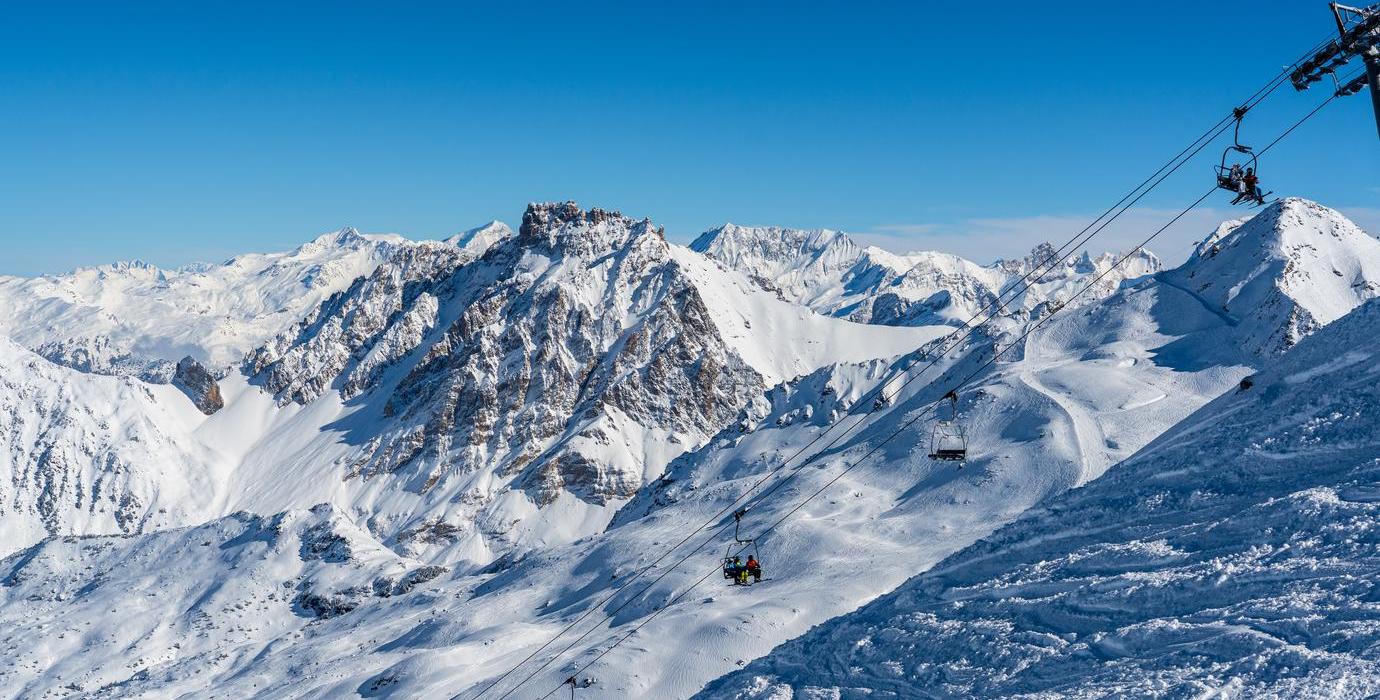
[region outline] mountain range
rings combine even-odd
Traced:
[[[1373,333],[1380,286],[1380,243],[1333,209],[1289,198],[1207,235],[1184,265],[1166,271],[1152,253],[1067,255],[1044,243],[1022,259],[979,264],[941,253],[896,254],[859,245],[843,232],[721,226],[679,247],[652,221],[567,202],[528,205],[516,230],[495,222],[438,242],[338,231],[293,250],[171,270],[130,262],[35,278],[0,278],[0,648],[14,662],[0,671],[0,697],[540,697],[574,673],[590,677],[596,697],[806,697],[1180,693],[1238,682],[1262,692],[1297,695],[1341,677],[1347,690],[1370,688],[1369,581],[1365,471],[1378,463],[1366,385],[1377,369],[1362,341]],[[969,455],[961,466],[929,459],[934,403],[954,388]],[[755,538],[768,580],[749,587],[729,587],[718,572],[742,505],[741,534]],[[1260,583],[1225,591],[1227,571]],[[1341,601],[1357,612],[1341,621],[1325,613]],[[1353,533],[1306,543],[1304,530]],[[1179,650],[1216,638],[1204,654]]]

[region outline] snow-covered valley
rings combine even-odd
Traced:
[[[1133,635],[1120,626],[1185,624],[1167,613],[1129,622],[1115,615],[1055,633],[1041,616],[1012,580],[1059,592],[1088,582],[1042,563],[1104,546],[1108,581],[1180,562],[1173,555],[1129,562],[1118,554],[1142,506],[1192,519],[1193,494],[1232,492],[1269,522],[1288,510],[1246,479],[1200,484],[1284,431],[1305,441],[1307,391],[1342,376],[1359,386],[1375,364],[1342,348],[1376,331],[1373,298],[1380,296],[1380,243],[1331,209],[1293,198],[1219,230],[1173,271],[1145,252],[1112,269],[1117,256],[1080,254],[1044,270],[1054,248],[986,266],[937,253],[897,255],[859,246],[838,232],[720,227],[681,248],[650,221],[566,203],[529,206],[517,230],[495,224],[437,243],[340,232],[283,255],[253,255],[170,273],[126,265],[0,284],[0,507],[0,645],[12,663],[0,673],[0,697],[542,697],[574,673],[594,680],[587,697],[851,697],[868,689],[903,697],[1063,691],[1151,693],[1149,661],[1198,631]],[[971,442],[962,467],[929,459],[933,404],[963,379],[958,408]],[[742,505],[744,534],[755,535],[768,580],[729,587],[718,570]],[[1353,391],[1328,425],[1353,425],[1347,455],[1374,448],[1373,422]],[[185,354],[206,365],[213,379],[151,378],[122,368],[176,362]],[[976,334],[960,326],[1030,276],[1039,280]],[[1174,689],[1234,670],[1182,669],[1167,661],[1162,678]],[[1363,474],[1340,462],[1307,488],[1346,478],[1355,492]],[[1291,452],[1269,458],[1271,470],[1299,469]],[[1167,496],[1131,497],[1164,481]],[[1075,597],[1073,607],[1127,604]],[[1346,562],[1363,580],[1367,557]]]

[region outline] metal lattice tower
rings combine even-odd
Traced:
[[[1337,82],[1337,96],[1355,95],[1369,86],[1375,111],[1378,132],[1380,129],[1380,3],[1363,8],[1352,7],[1333,2],[1330,6],[1334,14],[1339,32],[1339,38],[1331,42],[1301,64],[1290,76],[1296,90],[1306,90],[1314,83],[1328,76],[1336,76],[1337,71],[1359,56],[1363,60],[1365,73],[1344,84]]]

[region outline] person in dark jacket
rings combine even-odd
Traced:
[[[734,585],[740,585],[746,582],[746,578],[747,572],[739,557],[735,556],[730,560],[726,560],[724,570],[725,576],[734,582]]]
[[[1242,179],[1242,191],[1232,203],[1235,204],[1248,199],[1255,200],[1259,205],[1264,205],[1264,196],[1259,186],[1259,180],[1253,168],[1247,168]]]
[[[754,577],[754,582],[761,582],[762,578],[762,572],[760,562],[752,555],[750,555],[747,560],[745,567],[746,573]]]

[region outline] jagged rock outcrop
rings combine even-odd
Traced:
[[[396,478],[406,489],[426,494],[449,477],[491,472],[498,481],[473,503],[481,508],[505,483],[525,490],[541,505],[568,493],[596,505],[627,497],[643,484],[648,468],[646,452],[629,447],[628,432],[644,434],[670,456],[718,431],[763,385],[762,378],[725,345],[699,292],[676,263],[659,227],[602,209],[583,210],[571,202],[529,205],[517,234],[496,236],[477,260],[458,254],[454,246],[417,246],[403,251],[346,291],[332,297],[294,329],[254,352],[247,370],[281,403],[308,403],[334,387],[345,398],[378,406],[389,426],[370,437],[346,467],[345,478]]]
[[[178,362],[171,383],[185,394],[202,413],[211,416],[225,406],[217,379],[200,363],[189,356]]]
[[[447,279],[466,258],[455,247],[443,244],[416,244],[399,250],[369,275],[355,281],[347,290],[332,295],[291,330],[251,353],[247,371],[261,379],[265,388],[276,396],[281,405],[289,402],[306,403],[317,398],[351,364],[358,373],[345,389],[351,397],[360,391],[365,380],[374,375],[418,344],[428,322],[435,324],[434,310],[429,321],[425,309],[436,305],[434,295],[423,299],[426,286]],[[393,330],[398,315],[402,315],[402,327]]]

